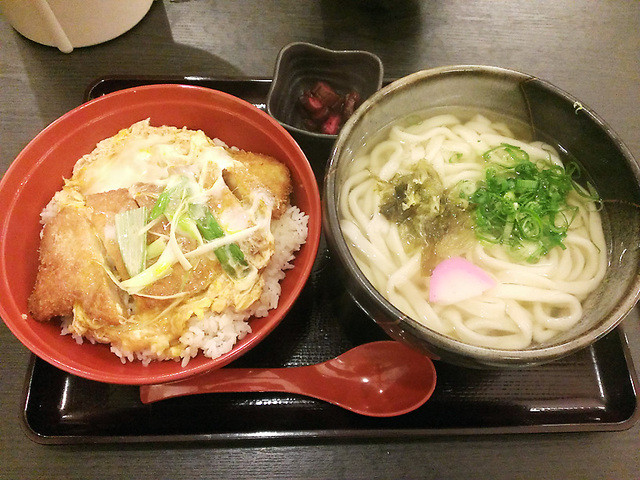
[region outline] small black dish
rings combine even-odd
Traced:
[[[297,140],[301,138],[324,139],[332,144],[338,136],[305,130],[303,123],[303,114],[299,105],[299,99],[305,90],[310,89],[318,81],[325,81],[338,92],[345,93],[351,90],[356,90],[364,100],[381,88],[383,77],[383,68],[381,60],[374,54],[366,51],[352,50],[335,51],[305,42],[295,42],[287,45],[281,49],[277,58],[272,84],[266,102],[266,111],[282,124]]]

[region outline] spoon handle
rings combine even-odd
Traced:
[[[237,392],[273,392],[306,393],[301,391],[300,384],[305,382],[311,372],[308,367],[295,367],[291,368],[223,368],[172,383],[140,386],[140,397],[142,402],[146,404],[170,398],[188,395],[206,393]],[[293,377],[296,381],[292,382]]]

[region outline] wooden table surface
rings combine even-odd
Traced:
[[[99,46],[77,49],[68,55],[22,38],[4,20],[0,22],[0,148],[3,173],[26,143],[46,125],[81,102],[86,88],[95,78],[115,74],[148,75],[200,75],[226,77],[271,77],[278,49],[291,41],[307,41],[335,49],[365,49],[380,55],[389,79],[429,67],[453,64],[487,64],[511,68],[541,77],[576,96],[600,114],[640,160],[640,7],[639,1],[545,0],[480,1],[452,0],[378,2],[391,8],[371,9],[372,0],[295,0],[179,1],[156,1],[142,22],[125,35]],[[640,424],[621,432],[437,437],[402,442],[319,442],[236,445],[229,448],[199,444],[41,446],[26,438],[20,423],[21,394],[30,354],[2,324],[0,330],[2,351],[0,401],[0,478],[287,478],[423,478],[446,479],[489,478],[640,479]],[[624,322],[636,365],[640,364],[640,329],[636,315]]]

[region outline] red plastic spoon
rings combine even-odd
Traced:
[[[315,365],[285,368],[224,368],[176,382],[144,386],[140,387],[140,397],[143,403],[150,403],[165,399],[193,394],[227,392],[284,392],[300,394],[329,402],[356,413],[377,417],[389,417],[407,413],[423,405],[433,393],[436,383],[435,367],[429,358],[399,342],[391,341],[380,341],[360,345],[331,360]]]

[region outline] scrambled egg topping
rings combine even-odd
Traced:
[[[264,184],[252,170],[252,161],[241,161],[247,154],[214,142],[202,132],[165,126],[152,128],[146,119],[99,143],[94,151],[79,160],[62,190],[56,194],[42,215],[44,224],[40,268],[29,306],[35,319],[44,320],[60,315],[72,318],[66,329],[73,333],[126,350],[153,353],[159,358],[179,358],[186,347],[178,341],[188,328],[189,319],[230,309],[244,311],[260,298],[264,282],[260,274],[274,253],[274,241],[269,222],[281,203],[288,203],[290,186]],[[123,212],[144,215],[143,228],[136,227],[125,237],[117,227]],[[144,238],[142,263],[138,269],[132,268],[130,247],[141,234]],[[283,166],[266,160],[266,168],[272,168],[278,179]],[[284,182],[290,182],[287,170]]]

